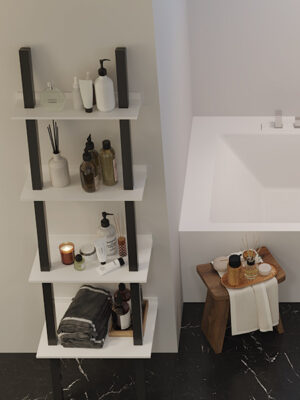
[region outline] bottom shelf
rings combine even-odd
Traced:
[[[158,303],[157,298],[148,298],[149,305],[145,330],[144,335],[144,341],[142,346],[134,346],[132,337],[110,337],[107,335],[103,349],[70,348],[64,348],[63,346],[59,345],[52,346],[48,345],[46,327],[45,323],[43,328],[37,352],[37,358],[108,358],[124,359],[131,358],[139,358],[143,359],[147,358],[151,358],[153,340],[157,313]],[[67,298],[56,298],[55,302],[56,306],[57,320],[59,323],[70,303],[71,299]]]

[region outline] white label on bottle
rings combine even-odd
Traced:
[[[124,330],[129,328],[131,324],[131,316],[130,309],[126,314],[122,315],[120,315],[120,326],[121,330]]]
[[[116,159],[113,159],[113,163],[114,177],[115,182],[119,181],[118,180],[118,176],[117,169]]]
[[[111,240],[107,240],[107,252],[108,256],[111,256],[116,254],[117,252],[117,241],[115,237]]]

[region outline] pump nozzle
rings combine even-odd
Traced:
[[[102,215],[105,219],[107,215],[113,215],[115,214],[104,212],[102,212]]]
[[[109,59],[101,59],[99,60],[100,62],[100,69],[98,69],[99,76],[105,76],[107,75],[107,71],[105,67],[104,66],[104,61],[112,61]]]
[[[103,219],[101,221],[101,226],[104,227],[108,227],[110,224],[109,220],[107,218],[108,215],[113,215],[112,213],[102,212]]]
[[[87,150],[93,150],[94,148],[94,142],[92,141],[91,134],[89,134],[88,138],[87,136],[86,146]]]

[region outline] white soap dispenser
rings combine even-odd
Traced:
[[[115,97],[113,81],[107,76],[107,71],[103,65],[104,61],[111,61],[108,59],[100,59],[100,67],[98,71],[99,77],[95,81],[95,85],[96,101],[98,110],[102,112],[108,112],[112,111],[115,107]]]
[[[107,249],[106,247],[108,257],[115,256],[117,253],[117,243],[116,230],[114,226],[112,225],[107,217],[109,215],[114,215],[106,212],[102,212],[102,218],[100,226],[98,229],[97,234],[98,237],[102,237],[105,236],[106,243]]]

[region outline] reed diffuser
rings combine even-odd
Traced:
[[[126,242],[126,238],[122,233],[123,231],[121,226],[120,219],[118,214],[115,214],[114,217],[114,221],[117,233],[118,241],[118,245],[119,255],[120,257],[124,257],[127,256],[127,249]]]
[[[59,133],[58,126],[56,121],[52,121],[52,128],[50,123],[47,128],[53,152],[53,157],[50,159],[48,164],[49,168],[49,172],[51,183],[53,187],[60,187],[58,188],[64,187],[70,184],[70,176],[69,172],[68,161],[61,155],[59,147]]]

